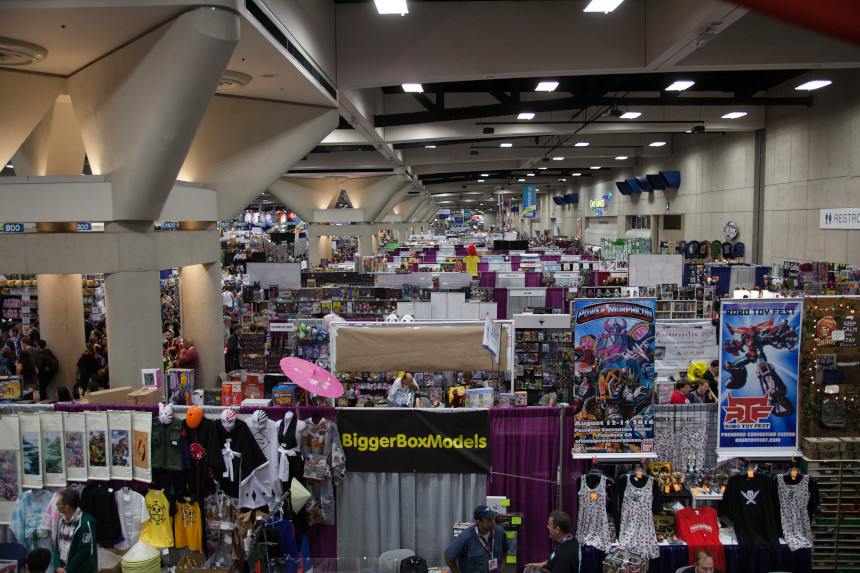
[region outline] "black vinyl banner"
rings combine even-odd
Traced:
[[[446,413],[418,410],[393,408],[389,409],[346,409],[337,411],[337,422],[346,459],[347,471],[364,472],[472,473],[488,473],[490,466],[490,423],[488,411],[470,411]]]

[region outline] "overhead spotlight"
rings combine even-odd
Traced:
[[[489,177],[489,173],[481,173],[481,177]]]
[[[620,116],[621,119],[633,119],[637,118],[642,115],[642,113],[637,111],[628,111]]]
[[[615,160],[624,160],[628,159],[628,156],[625,155],[615,156]]]
[[[546,167],[542,167],[544,166],[537,168],[540,170],[545,170],[548,168]]]
[[[482,134],[489,135],[494,134],[494,128],[492,127],[484,127],[482,131],[484,133]]]
[[[593,166],[589,168],[592,170],[599,170],[602,168],[599,166]]]
[[[747,112],[737,111],[733,112],[730,112],[720,116],[724,119],[735,119],[743,117],[747,115]]]
[[[607,115],[611,117],[622,117],[623,113],[622,111],[616,108],[613,108],[608,111]]]
[[[526,175],[529,177],[534,177],[535,175],[535,173],[527,173]]]
[[[485,182],[485,179],[477,179],[477,182],[481,183]]]
[[[524,178],[520,178],[519,177],[518,182],[524,182],[525,180]]]
[[[694,81],[684,80],[676,81],[666,88],[664,89],[667,91],[682,91],[692,87],[695,83]]]
[[[590,145],[590,143],[588,142],[577,142],[575,145],[575,147],[585,147]]]
[[[651,143],[648,145],[651,147],[661,147],[666,145],[666,142],[664,141],[655,141]]]
[[[402,83],[402,87],[405,93],[423,93],[423,88],[422,84],[418,83]]]
[[[832,80],[812,80],[797,86],[794,90],[814,90],[822,88],[828,86],[832,84]]]
[[[535,114],[530,112],[523,112],[518,115],[517,119],[522,120],[530,120],[534,118]]]
[[[436,147],[436,145],[428,144],[430,145],[425,145],[425,148],[430,149],[435,149]]]
[[[572,175],[570,176],[578,177],[582,175],[582,173],[578,172],[574,172],[570,174]]]
[[[374,0],[377,9],[379,14],[397,14],[404,15],[408,13],[408,9],[406,0]]]
[[[615,10],[624,0],[592,0],[583,11],[586,12],[598,12],[609,13]]]
[[[504,142],[500,144],[500,147],[504,148],[508,148],[512,147],[513,144],[508,142]]]
[[[560,82],[554,81],[540,81],[534,91],[539,91],[550,92],[554,91],[558,86]]]
[[[558,156],[551,158],[555,161],[561,161],[565,159],[565,158],[561,156]]]

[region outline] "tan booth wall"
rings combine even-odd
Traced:
[[[488,351],[482,348],[484,326],[422,326],[415,327],[338,327],[336,331],[336,343],[335,368],[340,372],[375,371],[450,371],[505,370],[508,362],[507,347],[509,325],[503,325],[498,362],[494,361]]]

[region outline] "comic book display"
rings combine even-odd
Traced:
[[[575,369],[575,430],[574,453],[583,454],[652,452],[654,446],[653,433],[654,371],[655,323],[656,305],[654,299],[613,299],[599,301],[577,300],[574,307]]]

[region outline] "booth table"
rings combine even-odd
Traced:
[[[762,547],[757,545],[752,554],[741,556],[737,545],[723,545],[726,561],[726,573],[770,573],[776,571],[790,573],[812,573],[812,549],[802,549],[792,552],[787,545],[781,544],[779,556],[772,554]],[[649,573],[674,573],[679,568],[690,564],[688,545],[660,545],[660,558],[650,560]],[[582,558],[580,570],[584,573],[601,572],[605,553],[590,546],[583,546],[582,551]]]

